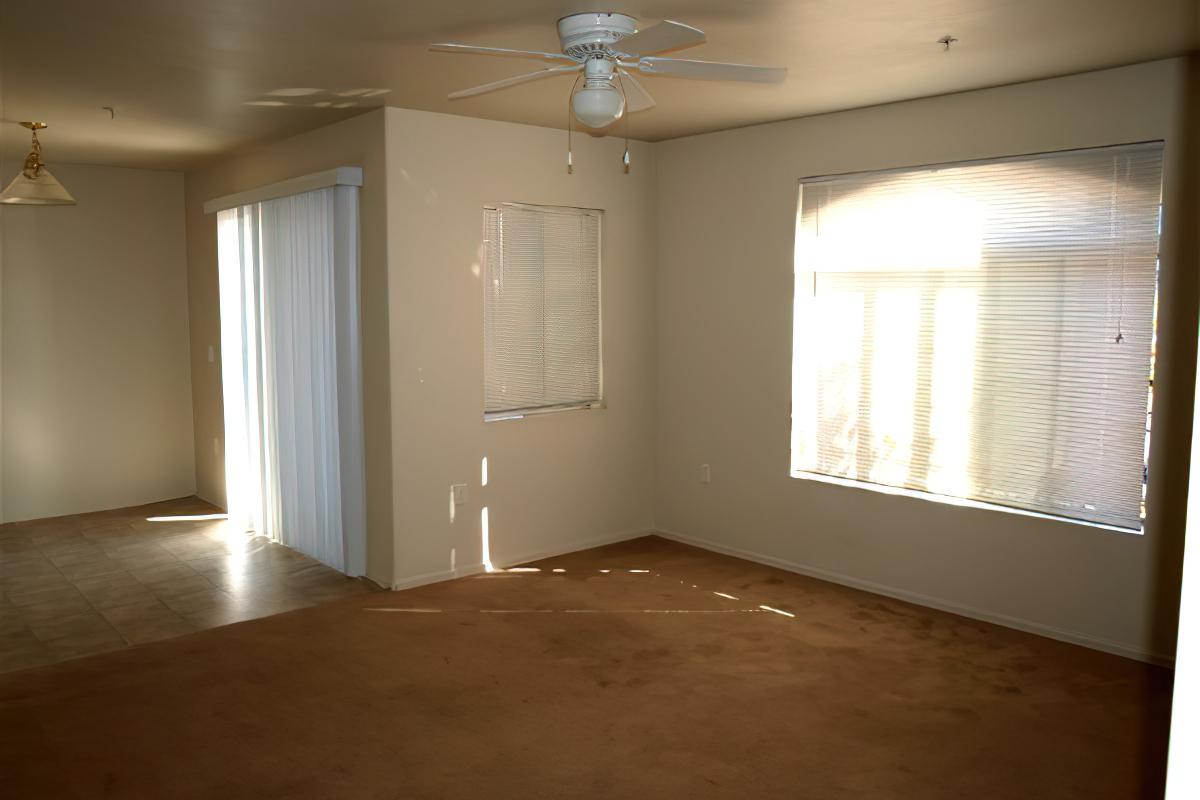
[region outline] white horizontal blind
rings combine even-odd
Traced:
[[[1161,142],[918,169],[841,176],[804,182],[797,229],[794,333],[792,470],[951,496],[1136,530],[1141,528],[1149,385],[1153,342],[1162,162]]]
[[[600,211],[593,210],[504,204],[484,210],[485,360],[485,414],[507,415],[534,410],[595,404],[601,401],[600,286]]]

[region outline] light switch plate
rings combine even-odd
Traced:
[[[700,482],[706,484],[711,483],[711,469],[709,464],[702,464],[700,468]]]
[[[451,488],[455,505],[462,505],[467,501],[468,490],[467,484],[454,484]]]

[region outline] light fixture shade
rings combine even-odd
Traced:
[[[575,117],[582,123],[592,128],[603,128],[621,117],[624,109],[624,99],[620,92],[611,86],[587,86],[576,93],[572,99],[572,107]]]
[[[34,178],[29,177],[23,172],[19,172],[0,195],[0,203],[7,204],[46,205],[73,205],[77,203],[73,197],[45,167],[41,166]]]

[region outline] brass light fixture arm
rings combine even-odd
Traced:
[[[41,159],[41,146],[37,134],[38,130],[46,128],[48,124],[40,122],[26,122],[22,121],[21,125],[31,130],[32,134],[31,150],[24,160],[23,173],[28,179],[36,179],[40,173],[41,168],[45,166]]]

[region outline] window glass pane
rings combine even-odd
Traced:
[[[600,211],[504,204],[484,211],[485,360],[485,414],[498,414],[599,403],[601,396],[600,337]]]
[[[1162,159],[1161,142],[918,169],[847,175],[803,183],[797,231],[792,456],[792,473],[813,473],[976,500],[1131,529],[1140,529],[1156,278]]]

